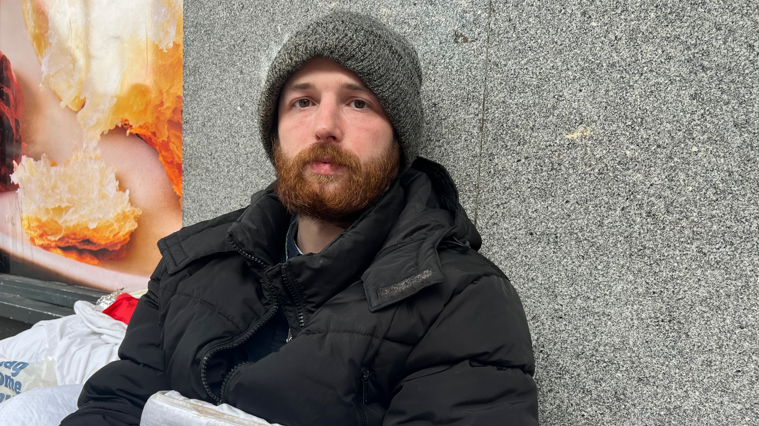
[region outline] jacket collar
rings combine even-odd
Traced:
[[[377,254],[382,248],[392,225],[404,208],[404,192],[397,179],[376,204],[318,253],[303,254],[288,260],[287,279],[293,281],[302,298],[306,309],[311,313],[349,285],[359,280],[362,273],[368,269]],[[284,249],[285,237],[291,216],[282,205],[271,188],[255,199],[238,220],[229,227],[229,241],[250,259],[269,269],[276,265]]]
[[[438,245],[447,240],[478,250],[481,244],[481,238],[459,203],[456,187],[445,169],[440,165],[420,157],[409,170],[396,180],[375,206],[370,209],[319,253],[297,256],[289,261],[290,271],[311,312],[352,283],[362,279],[370,310],[376,311],[406,298],[429,286],[444,281],[444,276],[438,255]],[[213,253],[238,250],[264,268],[276,265],[283,250],[290,216],[270,187],[256,194],[247,208],[186,228],[161,240],[159,246],[164,257],[168,258],[168,272],[173,274],[193,260]]]
[[[373,263],[362,275],[366,296],[372,313],[411,296],[427,287],[441,282],[445,279],[438,254],[438,249],[442,242],[448,240],[455,244],[478,250],[481,245],[481,237],[467,216],[459,201],[455,185],[443,166],[420,157],[415,161],[412,169],[403,176],[401,183],[405,197],[404,208],[394,224],[382,250]]]

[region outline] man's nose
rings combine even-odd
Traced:
[[[315,133],[318,140],[325,142],[340,142],[342,139],[342,131],[340,123],[341,119],[339,115],[340,114],[339,105],[334,100],[328,99],[323,99],[319,105],[317,114],[315,118]]]

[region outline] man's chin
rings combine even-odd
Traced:
[[[327,188],[331,188],[339,186],[346,180],[346,176],[343,174],[326,174],[306,173],[305,176],[306,180],[311,183],[312,188],[316,189]]]
[[[344,183],[340,182],[331,181],[329,182],[312,184],[312,190],[323,200],[329,197],[333,197],[338,194],[345,190]]]

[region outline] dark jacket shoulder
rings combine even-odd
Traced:
[[[226,237],[230,225],[239,219],[246,209],[242,208],[183,228],[159,240],[158,245],[165,264],[166,272],[175,273],[191,262],[200,258],[214,253],[225,252],[235,250],[229,244]]]

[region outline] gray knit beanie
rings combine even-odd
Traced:
[[[416,158],[422,141],[423,123],[423,111],[420,93],[422,81],[422,73],[416,51],[405,38],[375,19],[368,16],[350,12],[337,11],[311,22],[288,39],[279,51],[270,67],[258,106],[260,133],[265,150],[273,164],[272,142],[277,130],[277,112],[279,96],[284,83],[311,58],[318,56],[327,58],[354,72],[378,98],[396,133],[402,151],[400,173],[408,169]]]

